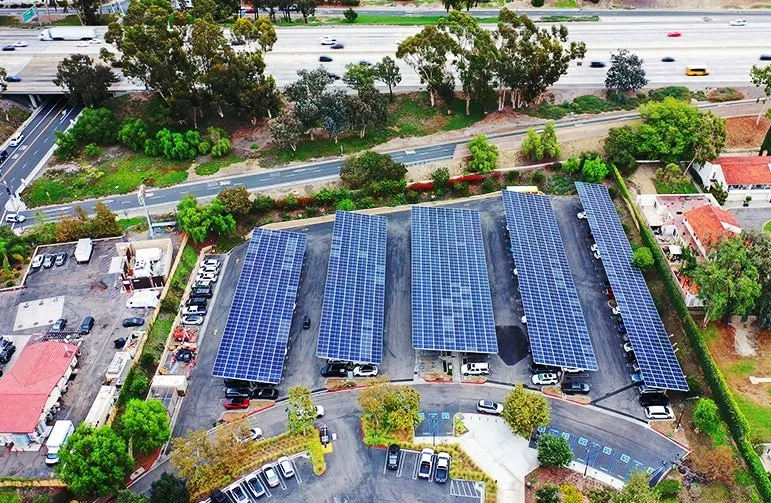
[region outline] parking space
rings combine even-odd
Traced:
[[[303,491],[303,485],[305,481],[314,482],[316,478],[309,460],[297,454],[288,460],[292,470],[291,475],[284,473],[274,462],[259,468],[242,477],[221,490],[230,496],[233,501],[244,502],[256,501],[261,498],[275,498],[286,501],[298,501]],[[246,499],[236,499],[235,494],[243,494]]]
[[[133,316],[146,317],[149,313],[142,309],[128,309],[125,304],[129,295],[122,291],[117,275],[109,272],[112,258],[117,256],[115,240],[94,241],[91,261],[85,264],[76,263],[73,256],[75,245],[57,246],[41,248],[39,253],[67,253],[68,259],[64,265],[32,270],[27,278],[26,287],[17,291],[0,293],[0,311],[7,315],[0,317],[0,333],[15,343],[17,349],[11,360],[5,367],[6,372],[12,368],[27,343],[53,337],[50,325],[59,318],[67,318],[67,327],[58,337],[81,342],[77,377],[68,384],[68,393],[61,398],[62,406],[55,419],[70,419],[77,425],[84,420],[105,378],[105,373],[117,350],[113,341],[122,337],[127,339],[136,328],[122,327],[122,319]],[[49,475],[51,470],[43,464],[44,447],[39,453],[11,453],[4,449],[0,451],[0,475],[36,477]],[[96,320],[91,333],[80,338],[76,333],[85,316],[91,316]]]

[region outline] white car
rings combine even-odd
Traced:
[[[12,45],[14,45],[16,47],[27,47],[27,42],[23,41],[18,41]]]
[[[284,478],[290,478],[295,475],[293,463],[291,461],[288,457],[281,457],[276,461],[279,467]]]
[[[542,374],[538,374],[531,376],[532,384],[537,385],[551,385],[559,383],[559,376],[555,373],[544,373]]]
[[[217,274],[210,272],[199,272],[198,276],[196,278],[196,282],[200,282],[205,280],[209,280],[213,282],[217,282]]]
[[[590,248],[591,250],[591,251],[595,252],[599,250],[598,246],[595,242],[595,244],[592,244]]]
[[[323,36],[325,37],[321,37],[320,41],[321,45],[329,46],[333,45],[337,43],[337,41],[335,38],[327,36]]]
[[[599,250],[594,250],[593,253],[594,258],[599,260],[601,257]]]
[[[220,265],[220,259],[209,258],[205,259],[202,263],[202,267],[219,267]]]
[[[629,352],[633,352],[634,350],[631,343],[629,342],[628,342],[623,345],[623,350],[628,353]]]
[[[250,436],[251,440],[258,440],[262,438],[263,436],[263,432],[260,427],[255,427],[250,429]]]
[[[429,479],[430,477],[433,466],[434,450],[430,448],[423,448],[421,452],[418,474],[418,477],[421,478]]]
[[[91,39],[89,43],[92,45],[98,45],[102,43],[102,40],[97,38],[93,38],[95,39]]]
[[[674,419],[674,413],[669,405],[653,405],[644,408],[647,419],[658,420],[663,420]]]
[[[480,400],[477,404],[476,408],[478,412],[497,415],[503,413],[504,407],[502,403],[489,400]]]
[[[263,465],[263,474],[267,482],[270,487],[275,487],[280,484],[280,480],[274,466],[270,464]]]
[[[354,367],[353,372],[354,377],[373,377],[378,375],[378,367],[374,365],[363,365]]]
[[[527,318],[524,314],[520,319],[522,324],[527,324]]]
[[[76,44],[76,47],[87,47],[91,44],[87,41],[81,41]]]
[[[319,418],[323,417],[325,413],[325,411],[324,407],[320,405],[316,405],[315,407],[316,411],[316,417]]]
[[[10,139],[9,146],[12,147],[16,147],[22,143],[25,137],[23,133],[19,133],[18,135]]]
[[[206,279],[208,280],[196,280],[193,285],[194,288],[203,287],[203,288],[207,287],[211,287],[214,281]]]
[[[736,20],[731,20],[729,23],[730,26],[745,26],[746,24],[746,20],[740,19],[734,19]]]
[[[611,307],[612,313],[614,315],[620,315],[620,308],[616,306],[617,307]]]
[[[587,217],[586,212],[580,212],[578,213],[577,214],[577,218],[580,219],[586,219]]]
[[[5,220],[8,223],[22,223],[27,219],[24,215],[16,213],[11,213],[6,215]]]
[[[39,255],[35,256],[31,263],[31,267],[34,269],[37,269],[41,267],[43,263],[45,256],[45,254],[37,254]]]

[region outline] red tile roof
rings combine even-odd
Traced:
[[[77,349],[75,345],[52,341],[27,345],[22,351],[12,369],[0,379],[0,433],[28,433],[34,431],[49,396],[66,371],[75,356]]]
[[[771,184],[771,156],[722,156],[711,163],[720,165],[728,185],[765,184]]]
[[[684,213],[684,217],[690,225],[699,241],[705,246],[725,236],[730,237],[736,234],[722,226],[723,223],[740,228],[740,224],[732,214],[724,209],[707,204]]]

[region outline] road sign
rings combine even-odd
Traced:
[[[22,18],[25,23],[30,21],[36,17],[37,13],[35,8],[33,6],[23,13]]]

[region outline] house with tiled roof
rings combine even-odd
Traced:
[[[700,166],[695,165],[694,170],[704,187],[708,189],[714,184],[721,183],[728,191],[728,198],[723,206],[734,207],[743,205],[749,196],[749,206],[768,205],[771,201],[771,156],[721,156],[711,162],[706,162]]]
[[[12,369],[0,378],[0,444],[18,451],[34,451],[39,449],[50,431],[55,414],[59,410],[61,397],[66,391],[66,386],[77,363],[78,346],[55,341],[48,341],[25,345]]]
[[[735,217],[729,212],[719,207],[711,205],[705,205],[688,211],[683,214],[683,223],[700,254],[706,259],[708,248],[713,244],[723,239],[728,239],[741,233],[741,228]]]

